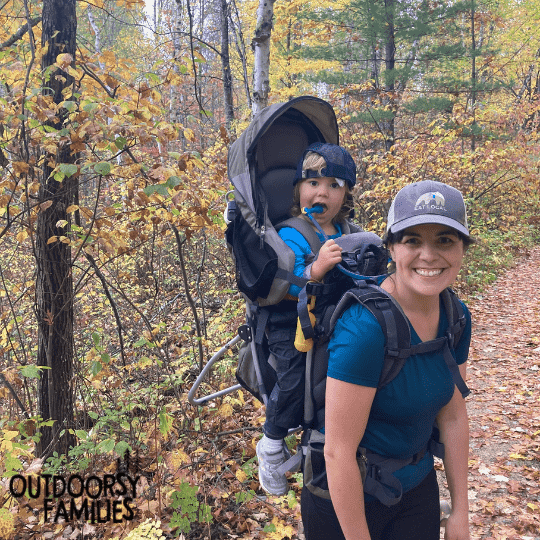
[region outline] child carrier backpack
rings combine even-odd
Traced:
[[[237,287],[246,300],[246,324],[238,328],[238,333],[207,362],[188,394],[189,401],[194,405],[201,405],[212,399],[244,387],[266,404],[268,389],[272,389],[275,383],[275,372],[267,360],[269,353],[265,337],[267,313],[265,308],[279,303],[287,293],[292,282],[302,288],[307,282],[293,274],[295,254],[278,235],[277,228],[285,226],[296,228],[307,240],[313,252],[317,253],[321,243],[309,224],[300,218],[292,218],[289,213],[293,196],[293,184],[298,162],[306,148],[316,142],[340,144],[337,120],[332,106],[324,100],[310,96],[303,96],[286,102],[269,106],[258,113],[237,140],[230,146],[228,154],[228,176],[234,189],[227,194],[227,206],[224,216],[228,225],[225,235],[228,248],[234,261]],[[197,390],[215,362],[242,339],[237,377],[241,383],[200,398],[196,397]],[[340,224],[344,235],[360,229],[347,221]]]
[[[228,194],[229,199],[226,215],[228,226],[225,234],[228,247],[235,263],[237,287],[246,299],[246,324],[239,329],[244,343],[240,351],[237,380],[264,403],[276,380],[265,332],[271,307],[283,301],[292,283],[302,288],[308,281],[293,275],[295,253],[278,235],[279,228],[292,227],[303,235],[315,255],[322,244],[313,228],[304,219],[290,216],[289,212],[293,197],[293,183],[298,163],[307,147],[316,142],[338,144],[338,129],[334,111],[326,101],[307,96],[266,108],[254,118],[250,125],[230,147],[228,157],[228,172],[234,191]],[[340,223],[343,235],[360,229],[349,221]]]

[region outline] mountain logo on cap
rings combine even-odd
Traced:
[[[431,208],[435,207],[441,210],[445,210],[445,199],[443,195],[439,192],[428,192],[419,197],[415,204],[415,210],[422,210],[427,206]]]

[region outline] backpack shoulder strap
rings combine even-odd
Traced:
[[[448,288],[443,291],[442,296],[443,304],[446,311],[448,322],[448,327],[446,333],[447,345],[443,350],[445,361],[452,375],[454,383],[464,398],[470,394],[470,390],[463,379],[459,370],[459,367],[452,353],[455,349],[463,334],[466,324],[465,312],[461,303],[452,289]]]
[[[333,330],[338,319],[353,303],[359,303],[369,310],[381,327],[385,339],[384,362],[378,387],[381,388],[389,383],[398,375],[406,360],[411,355],[411,335],[408,321],[401,308],[390,295],[380,287],[372,283],[359,281],[360,285],[346,292],[336,307],[330,323],[330,329]]]
[[[322,246],[322,243],[313,227],[303,219],[299,217],[293,217],[281,222],[275,227],[277,231],[285,227],[289,227],[294,229],[300,233],[305,238],[309,245],[312,252],[316,255]]]
[[[456,294],[451,288],[447,288],[442,293],[442,298],[448,321],[448,327],[447,334],[449,338],[449,346],[452,350],[456,348],[464,331],[466,324],[466,319],[464,310],[462,305]]]
[[[348,220],[343,221],[345,222],[340,223],[342,230],[343,235],[348,234],[362,232],[364,232],[362,228]]]

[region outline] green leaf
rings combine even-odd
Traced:
[[[100,346],[101,342],[101,337],[99,333],[95,332],[92,333],[92,337],[95,347]]]
[[[169,434],[172,428],[174,422],[174,418],[166,412],[165,408],[163,407],[160,412],[159,417],[159,422],[160,426],[159,427],[161,433],[165,438]]]
[[[94,361],[91,366],[91,373],[94,377],[101,371],[103,366],[102,365],[100,362],[96,361]]]
[[[75,433],[78,438],[82,440],[87,440],[88,438],[88,434],[86,431],[82,430],[75,430]]]
[[[67,164],[63,163],[59,165],[59,169],[66,177],[70,177],[78,172],[78,168],[77,165],[71,164]]]
[[[111,169],[111,165],[109,163],[105,162],[99,162],[101,163],[96,163],[94,166],[94,171],[98,174],[105,176],[109,174],[110,174]]]
[[[86,112],[91,113],[97,110],[99,106],[99,104],[97,103],[87,103],[83,106],[83,110]]]
[[[155,193],[157,193],[162,196],[167,197],[169,196],[168,187],[164,184],[157,184],[155,185],[147,186],[143,191],[149,196]]]
[[[113,439],[107,439],[103,441],[98,445],[98,449],[106,453],[112,452],[113,451],[115,447],[115,443]]]
[[[40,367],[34,364],[30,365],[27,365],[22,367],[20,371],[23,376],[29,378],[36,378],[36,379],[40,378]]]
[[[124,456],[127,450],[131,451],[131,447],[128,443],[124,441],[120,441],[115,445],[114,449],[115,453],[119,455],[120,456]]]
[[[64,101],[62,104],[66,110],[67,109],[69,112],[73,112],[76,111],[77,107],[77,103],[73,101]]]
[[[177,186],[181,184],[182,182],[180,178],[176,176],[172,176],[168,178],[165,185],[170,188],[176,187]]]
[[[127,142],[127,140],[123,137],[117,137],[114,142],[117,148],[121,150],[126,146]]]
[[[101,356],[101,360],[105,363],[107,364],[110,363],[111,359],[109,354],[105,353],[104,352]]]
[[[132,345],[137,348],[144,346],[147,342],[146,338],[142,338]]]

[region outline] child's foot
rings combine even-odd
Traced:
[[[446,527],[446,524],[451,512],[451,507],[449,502],[445,500],[441,500],[440,503],[441,525],[439,526],[444,527]]]
[[[272,495],[280,496],[286,494],[288,490],[288,483],[285,474],[280,474],[276,471],[285,461],[291,457],[284,440],[273,440],[264,436],[257,444],[256,451],[259,467],[259,482],[264,491]]]

